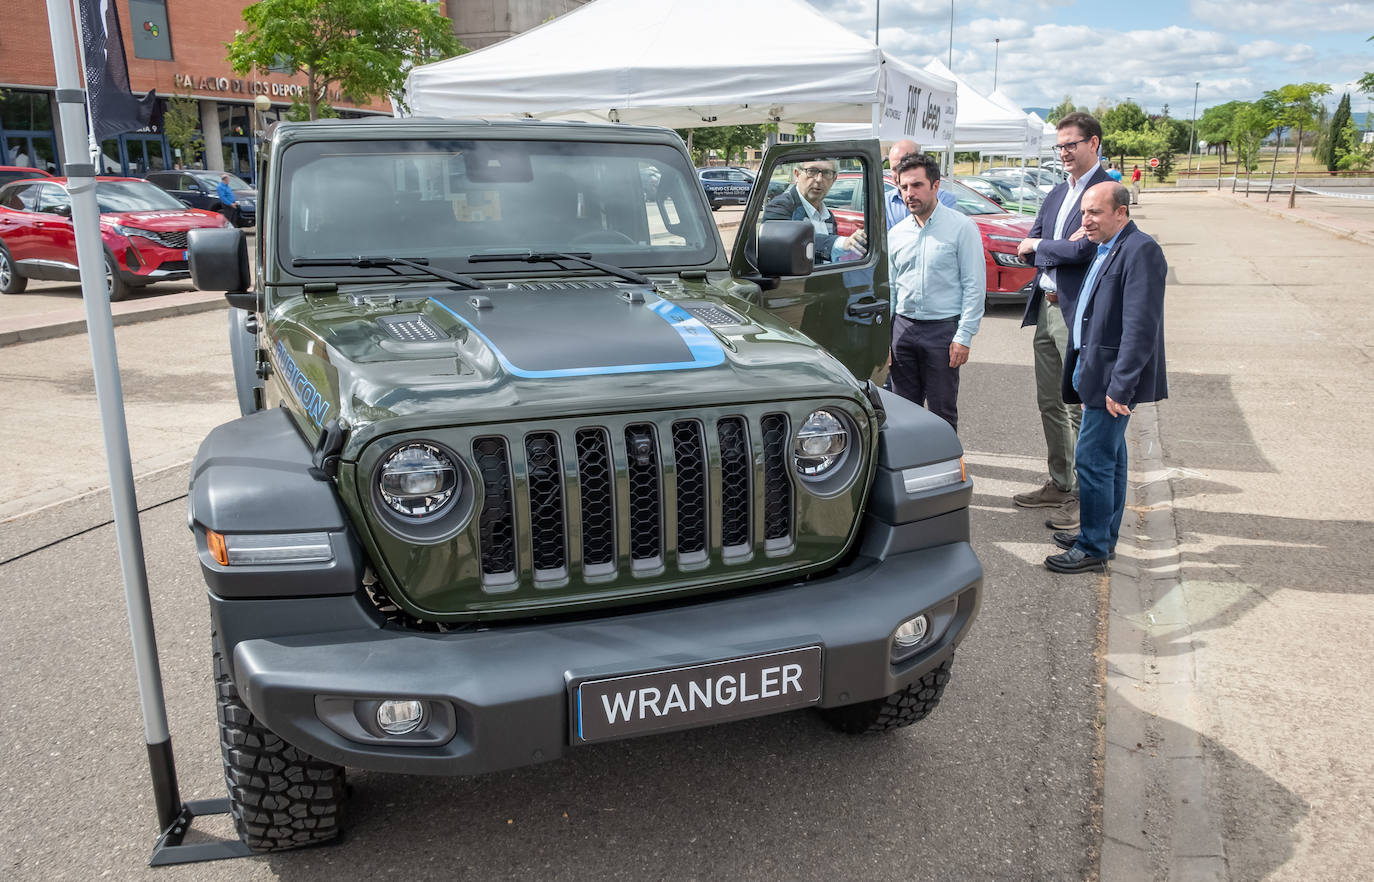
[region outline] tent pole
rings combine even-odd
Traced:
[[[95,163],[70,161],[65,166],[88,336],[110,484],[112,507],[155,805],[161,834],[150,862],[154,864],[209,860],[250,854],[241,841],[180,845],[193,816],[227,811],[227,800],[205,800],[183,803],[178,788],[159,665],[134,484],[113,325],[105,279],[105,259],[100,234]],[[80,158],[87,143],[87,99],[76,55],[77,39],[70,0],[46,0],[57,87],[55,94],[61,125],[63,153],[70,159]]]

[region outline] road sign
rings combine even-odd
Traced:
[[[1148,160],[1148,165],[1152,168],[1156,168],[1161,163],[1157,157],[1153,157]]]

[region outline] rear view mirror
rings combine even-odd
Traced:
[[[761,225],[758,240],[757,263],[761,275],[770,277],[810,275],[814,266],[814,247],[815,229],[810,221],[768,220]]]
[[[190,270],[193,283],[198,289],[210,291],[222,291],[229,295],[246,293],[249,287],[250,279],[246,238],[241,229],[193,229],[188,236]]]

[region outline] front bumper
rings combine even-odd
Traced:
[[[327,761],[358,768],[402,773],[475,774],[555,759],[570,750],[569,683],[575,677],[685,666],[803,646],[821,646],[821,706],[836,706],[883,697],[904,688],[951,655],[977,614],[983,572],[969,544],[960,541],[900,554],[889,539],[883,560],[865,556],[829,577],[757,592],[631,613],[440,634],[380,628],[367,602],[353,596],[260,600],[210,598],[218,633],[232,657],[235,683],[245,703],[266,726],[289,742]],[[327,708],[347,703],[401,697],[448,703],[454,735],[444,742],[410,746],[354,741],[324,722]],[[917,654],[894,665],[890,657],[892,634],[901,622],[954,599],[956,610],[943,632]],[[960,518],[966,536],[966,510],[933,519]]]

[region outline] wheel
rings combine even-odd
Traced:
[[[321,844],[335,838],[340,832],[339,820],[345,796],[345,775],[343,767],[319,760],[292,746],[260,724],[239,697],[228,672],[228,666],[215,639],[214,670],[221,751],[232,816],[240,839],[255,852],[265,853]]]
[[[106,267],[105,276],[109,302],[117,302],[127,298],[132,289],[130,285],[124,281],[113,258],[107,253],[105,257]]]
[[[710,206],[712,212],[718,211],[721,206],[713,201]]]
[[[15,294],[22,293],[26,288],[28,279],[19,273],[8,251],[4,246],[0,244],[0,294]]]
[[[880,699],[840,707],[819,709],[823,717],[833,726],[844,733],[857,735],[877,733],[911,725],[926,717],[938,704],[950,676],[952,659],[948,659],[904,689]]]

